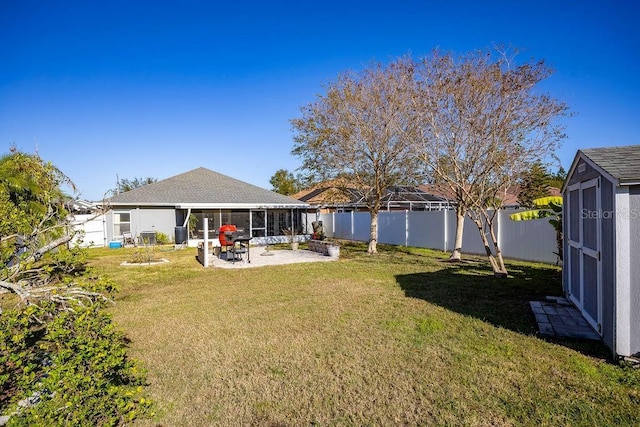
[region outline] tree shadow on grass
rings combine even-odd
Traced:
[[[520,263],[508,266],[510,275],[506,280],[492,277],[490,266],[483,262],[467,262],[451,264],[442,261],[443,268],[428,272],[399,275],[395,279],[407,297],[417,298],[461,314],[479,319],[494,325],[527,335],[538,335],[537,323],[528,301],[544,300],[546,296],[561,296],[562,290],[560,269],[550,266],[531,266]],[[552,341],[593,357],[606,358],[611,355],[602,343],[578,340],[552,340]]]

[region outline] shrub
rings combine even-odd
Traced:
[[[151,402],[143,396],[145,373],[138,367],[136,362],[128,358],[123,334],[115,328],[110,315],[105,310],[106,298],[97,298],[91,303],[88,298],[82,302],[71,303],[68,310],[61,310],[57,304],[49,300],[37,304],[11,308],[3,311],[0,320],[0,412],[11,415],[8,425],[42,426],[59,425],[120,425],[150,414]],[[85,288],[110,293],[115,290],[112,282],[102,279],[85,281]],[[18,401],[30,400],[30,405],[19,406]]]
[[[156,255],[156,246],[145,246],[143,247],[138,247],[133,250],[128,254],[127,261],[130,263],[149,263],[157,260]]]
[[[161,232],[156,232],[156,240],[157,244],[167,244],[171,242],[171,241],[170,237],[166,234]]]

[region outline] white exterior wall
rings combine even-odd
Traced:
[[[640,263],[636,255],[640,252],[640,188],[636,187],[630,189],[629,204],[630,209],[627,216],[627,220],[630,224],[629,244],[630,248],[629,256],[631,265],[629,282],[630,290],[631,317],[630,322],[630,350],[629,355],[635,354],[640,356]]]
[[[169,236],[170,240],[173,241],[175,237],[176,217],[175,208],[168,208],[166,209],[135,209],[131,210],[131,231],[134,236],[138,236],[142,232],[149,232],[153,231],[157,232],[161,232]]]
[[[117,208],[106,213],[106,229],[107,241],[113,240],[113,218],[114,210],[118,212],[130,212],[130,230],[135,239],[141,232],[152,231],[161,232],[168,235],[170,240],[174,240],[176,221],[176,213],[174,208],[156,208],[152,209],[132,208]]]
[[[640,353],[640,294],[640,269],[635,256],[640,249],[640,194],[630,194],[629,187],[619,187],[615,194],[616,212],[615,220],[616,224],[616,329],[616,346],[615,350],[618,355],[627,356]]]

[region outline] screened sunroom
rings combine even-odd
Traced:
[[[268,208],[246,209],[186,209],[179,211],[178,221],[188,228],[189,240],[200,241],[204,239],[204,219],[207,217],[208,239],[216,239],[221,226],[229,224],[235,225],[238,231],[253,237],[252,242],[257,244],[272,243],[283,240],[284,236],[284,230],[295,230],[297,234],[302,234],[306,227],[305,221],[307,208]],[[194,218],[190,222],[189,217]]]

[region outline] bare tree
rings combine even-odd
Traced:
[[[557,123],[557,119],[568,114],[566,104],[545,94],[536,93],[539,83],[551,75],[553,71],[542,61],[532,61],[516,66],[513,61],[516,56],[509,56],[504,52],[480,51],[457,57],[452,54],[434,51],[432,55],[421,59],[416,67],[416,94],[413,106],[409,109],[415,121],[423,125],[415,140],[418,145],[417,152],[428,168],[435,181],[444,184],[455,197],[457,217],[456,240],[452,258],[460,259],[464,218],[467,214],[478,227],[487,255],[497,276],[507,276],[495,231],[496,210],[503,206],[505,192],[529,166],[537,161],[543,161],[553,154],[564,137],[563,126]]]
[[[316,101],[302,108],[302,117],[291,120],[295,133],[293,154],[301,158],[303,162],[302,169],[308,171],[316,181],[348,176],[352,187],[361,192],[371,216],[371,226],[368,253],[377,253],[378,225],[378,215],[386,189],[395,185],[416,182],[418,163],[409,139],[415,125],[405,111],[412,95],[413,79],[413,68],[410,59],[401,58],[385,66],[376,62],[359,73],[347,72],[340,75],[336,81],[328,85],[326,95],[319,95]]]

